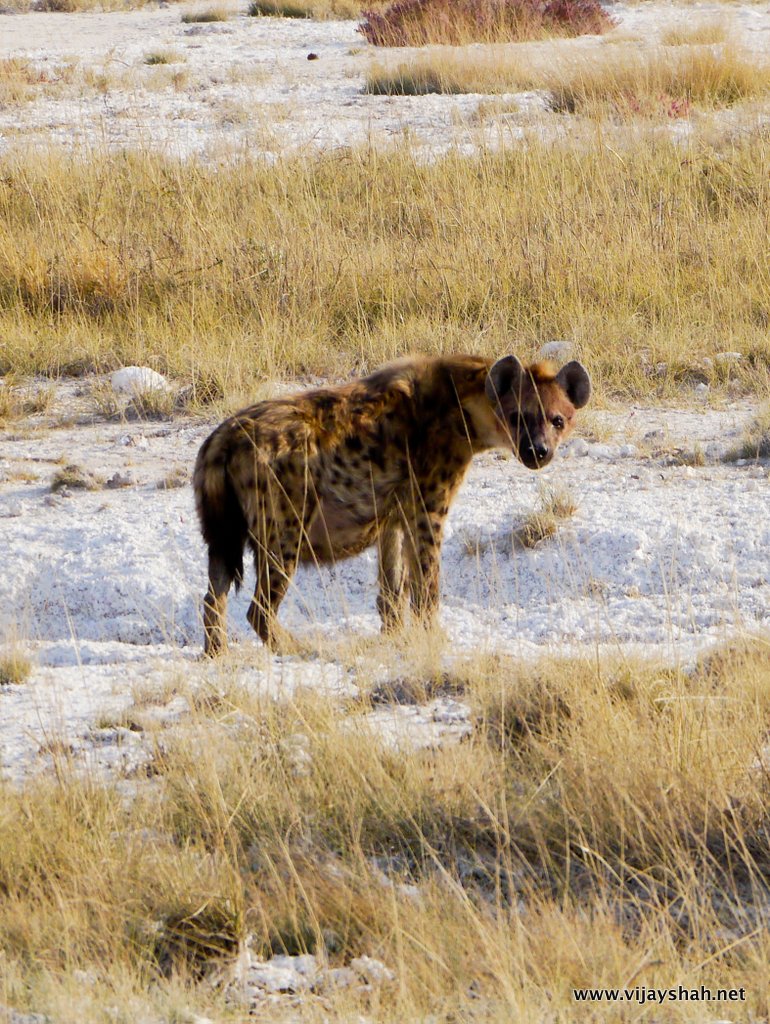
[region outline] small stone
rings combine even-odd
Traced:
[[[315,983],[318,972],[318,961],[310,954],[297,956],[277,956],[268,961],[253,961],[248,968],[248,984],[269,993],[295,993],[309,990]]]
[[[150,391],[158,391],[171,392],[171,387],[165,377],[148,367],[128,366],[112,373],[110,380],[114,392],[134,398]]]
[[[105,487],[111,489],[117,489],[132,486],[135,484],[135,479],[130,472],[124,473],[116,472],[106,482]]]
[[[617,455],[618,451],[616,447],[608,444],[594,443],[590,449],[590,454],[595,458],[607,461],[611,460]]]
[[[668,369],[668,364],[665,362],[660,362],[655,365],[654,371],[657,377],[662,377],[666,376]]]
[[[350,967],[367,982],[380,983],[395,980],[395,973],[378,960],[365,955],[350,960]]]
[[[50,1017],[36,1013],[24,1013],[5,1006],[0,1005],[0,1019],[6,1024],[52,1024]]]
[[[291,969],[277,968],[266,962],[265,964],[253,964],[249,972],[249,982],[255,987],[271,993],[280,992],[293,993],[306,986],[301,975]]]
[[[10,501],[5,507],[3,511],[3,515],[9,518],[13,518],[22,516],[25,510],[23,504],[18,501]]]
[[[451,724],[464,723],[468,721],[470,716],[470,709],[465,705],[458,701],[448,699],[436,702],[431,715],[433,721],[446,724]]]
[[[714,358],[717,363],[723,364],[736,363],[743,360],[743,356],[740,352],[732,351],[724,351],[716,354]]]
[[[710,389],[708,384],[704,382],[698,382],[693,389],[695,394],[700,396],[704,396],[708,394]]]
[[[146,450],[148,447],[148,443],[147,438],[142,435],[127,434],[120,437],[118,443],[122,446],[135,447],[141,450]]]
[[[537,356],[540,359],[547,359],[559,362],[566,362],[572,358],[573,347],[571,342],[564,340],[554,340],[543,344],[538,351]]]
[[[588,455],[590,446],[584,438],[579,437],[570,442],[568,449],[570,454],[576,457],[583,457]]]
[[[307,60],[310,61],[318,60],[319,59],[319,55],[318,54],[314,52],[310,52],[307,56]]]
[[[625,444],[620,446],[619,453],[620,456],[625,458],[636,457],[638,453],[638,450],[636,446],[632,444]]]
[[[335,989],[349,988],[357,984],[358,980],[358,975],[349,966],[329,969],[324,975],[324,987]]]

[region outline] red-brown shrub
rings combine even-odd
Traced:
[[[571,36],[588,33],[601,33],[614,26],[614,21],[597,0],[398,0],[383,10],[368,10],[363,12],[364,20],[358,28],[370,44],[384,46],[420,46],[433,43],[455,45],[476,41],[494,42],[523,40],[552,35]]]

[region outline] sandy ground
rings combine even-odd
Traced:
[[[656,657],[668,663],[688,663],[700,650],[740,632],[770,629],[770,522],[767,517],[768,464],[721,461],[754,412],[750,403],[715,409],[674,410],[635,408],[593,414],[587,436],[574,438],[549,468],[535,475],[499,453],[478,457],[450,514],[442,562],[442,624],[447,633],[446,662],[480,648],[526,657],[570,653]],[[39,753],[54,741],[106,764],[126,760],[126,735],[99,731],[99,721],[126,708],[144,686],[162,681],[211,682],[219,669],[197,661],[201,646],[200,600],[205,587],[205,559],[189,486],[158,489],[170,476],[189,474],[198,447],[213,424],[184,419],[167,423],[105,422],[72,425],[73,408],[93,409],[87,383],[60,385],[52,409],[3,436],[0,461],[0,546],[5,558],[0,584],[0,636],[20,635],[35,664],[29,681],[0,690],[0,768],[15,777],[40,763]],[[375,556],[372,551],[332,569],[302,569],[281,612],[282,622],[308,641],[377,637]],[[343,698],[357,692],[357,672],[316,655],[306,659],[269,657],[244,622],[250,588],[248,577],[243,592],[230,603],[230,632],[237,643],[235,673],[241,682],[282,698],[303,685]],[[420,743],[464,734],[468,709],[445,698],[425,707],[378,709],[378,725]],[[542,488],[568,490],[578,509],[554,537],[527,551],[513,544],[512,533],[537,505]],[[106,483],[117,474],[127,486],[52,495],[50,481],[62,464],[75,462]],[[156,713],[176,718],[185,708],[170,697]],[[409,670],[397,661],[382,667],[383,680]],[[695,451],[706,463],[698,467],[684,464]]]
[[[180,155],[199,153],[215,159],[241,152],[273,158],[278,154],[368,143],[382,147],[406,138],[428,156],[454,148],[469,152],[480,145],[507,145],[535,130],[551,138],[573,129],[572,119],[546,112],[544,95],[525,93],[502,97],[505,112],[478,114],[483,96],[376,97],[362,94],[365,73],[372,64],[402,62],[411,52],[368,47],[353,21],[318,21],[248,17],[241,6],[226,23],[183,25],[181,15],[195,6],[165,5],[129,12],[69,14],[41,13],[11,14],[0,17],[0,58],[14,56],[27,58],[49,83],[37,86],[36,101],[0,106],[0,151],[19,145],[108,147],[145,146]],[[520,53],[525,59],[569,61],[575,54],[600,53],[603,47],[651,45],[667,27],[723,17],[738,42],[759,58],[770,54],[770,8],[767,4],[727,6],[697,3],[680,7],[662,3],[618,4],[612,8],[619,22],[617,31],[606,36],[496,48]],[[766,122],[770,114],[767,102],[740,113],[742,121]],[[148,67],[146,57],[159,51],[171,55],[173,63]],[[673,132],[687,133],[693,122],[681,119],[668,125]],[[731,124],[736,115],[728,110],[718,117]]]

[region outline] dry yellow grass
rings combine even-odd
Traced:
[[[694,45],[712,45],[726,42],[731,34],[731,24],[729,20],[723,17],[715,17],[679,24],[670,27],[662,32],[660,39],[663,44],[669,46]]]
[[[293,18],[334,19],[350,19],[358,17],[361,13],[362,5],[358,0],[253,0],[249,6],[248,13],[253,16],[275,16]]]
[[[727,461],[734,461],[740,459],[753,460],[770,457],[770,406],[765,406],[757,415],[744,431],[744,435],[740,443],[726,455]]]
[[[607,106],[622,114],[665,114],[682,117],[692,103],[702,106],[727,106],[749,99],[766,95],[770,90],[770,62],[760,60],[727,43],[719,49],[704,46],[625,53],[617,49],[605,54],[601,61],[584,60],[548,72],[555,110],[592,114]],[[684,109],[676,104],[689,105]]]
[[[436,51],[391,68],[375,63],[366,75],[365,90],[370,93],[392,95],[418,95],[428,93],[497,93],[533,89],[550,92],[552,108],[558,111],[602,116],[609,112],[626,116],[685,116],[693,104],[705,107],[726,106],[770,93],[770,62],[762,62],[727,43],[718,49],[702,46],[681,50],[632,48],[619,44],[611,49],[570,58],[553,54],[552,59],[497,53]]]
[[[316,951],[336,965],[362,953],[378,957],[396,972],[396,983],[265,1006],[262,1019],[274,1021],[422,1020],[439,1009],[446,1020],[540,1020],[552,1013],[567,1024],[586,1020],[586,1008],[572,999],[575,986],[745,987],[741,1020],[766,1016],[770,947],[760,923],[768,912],[767,772],[762,760],[770,702],[770,671],[766,640],[723,651],[688,673],[620,663],[544,662],[534,667],[479,653],[450,678],[422,655],[413,690],[452,686],[473,708],[474,734],[462,745],[425,752],[390,747],[364,722],[307,693],[282,706],[250,694],[227,670],[194,700],[197,712],[156,748],[153,783],[137,783],[133,794],[70,773],[64,746],[58,752],[58,780],[0,788],[1,986],[5,1003],[46,1013],[62,1024],[103,1019],[107,1007],[118,1005],[126,1021],[151,1016],[184,1020],[201,1013],[221,1021],[243,1019],[206,980],[216,962],[229,961],[247,933],[258,953]],[[720,1004],[669,1003],[665,1021],[694,1023],[726,1011]],[[616,1021],[617,1006],[593,1005],[592,1020]]]
[[[421,95],[433,93],[454,94],[474,93],[493,94],[533,88],[533,72],[522,59],[489,51],[484,55],[438,50],[390,68],[375,61],[367,72],[364,89],[368,93],[378,95]]]
[[[22,104],[31,101],[40,96],[53,96],[75,80],[77,67],[76,62],[64,61],[52,66],[45,66],[28,58],[16,57],[0,58],[0,108]]]
[[[179,51],[168,48],[167,49],[157,50],[149,52],[144,58],[144,63],[150,66],[165,65],[177,63],[184,61],[184,57]]]
[[[215,5],[204,9],[186,13],[182,15],[181,20],[183,24],[212,23],[228,21],[234,11],[224,5]]]
[[[745,354],[729,385],[763,389],[769,357],[770,284],[763,258],[768,232],[770,145],[765,132],[747,132],[732,140],[675,145],[654,134],[608,143],[598,128],[594,143],[542,144],[535,139],[515,150],[418,164],[408,147],[389,154],[358,151],[267,164],[245,160],[221,167],[136,154],[84,158],[45,154],[5,156],[0,163],[0,370],[54,375],[143,363],[185,381],[217,380],[219,390],[234,401],[256,394],[265,379],[309,373],[336,377],[367,369],[406,352],[478,351],[492,355],[513,350],[528,358],[545,339],[571,337],[604,394],[666,394],[676,390],[702,358],[728,348]],[[668,365],[665,377],[652,371],[658,362]]]
[[[11,374],[0,383],[0,427],[8,422],[28,416],[39,415],[46,412],[52,405],[55,395],[55,386],[37,386],[17,383]]]
[[[0,686],[19,685],[25,682],[28,678],[32,668],[30,660],[18,646],[12,645],[0,653]]]
[[[560,526],[577,512],[577,501],[567,488],[543,487],[540,493],[537,507],[514,532],[514,541],[524,547],[530,548],[556,535]]]

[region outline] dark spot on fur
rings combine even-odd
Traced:
[[[376,467],[382,471],[384,471],[386,467],[386,457],[384,452],[379,446],[373,446],[367,452],[369,459]]]

